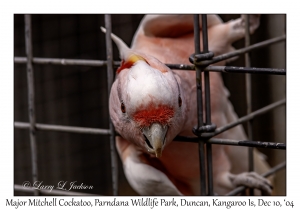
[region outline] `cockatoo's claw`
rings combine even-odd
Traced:
[[[272,186],[269,180],[263,177],[255,172],[247,172],[239,174],[235,175],[231,174],[230,178],[232,182],[232,184],[236,187],[241,186],[245,186],[251,188],[255,188],[261,190],[268,195],[271,195],[273,187]]]

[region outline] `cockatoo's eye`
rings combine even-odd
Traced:
[[[182,104],[182,100],[180,96],[178,96],[178,104],[180,108]]]
[[[126,108],[124,104],[125,103],[121,103],[121,109],[122,113],[125,113],[126,112]]]

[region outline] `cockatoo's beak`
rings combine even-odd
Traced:
[[[149,152],[151,153],[155,153],[155,155],[157,158],[161,157],[163,148],[164,146],[166,134],[168,130],[168,126],[162,126],[162,125],[158,123],[154,123],[149,127],[143,128],[142,131],[144,135],[146,143],[146,146]]]

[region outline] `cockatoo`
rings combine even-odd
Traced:
[[[146,15],[141,22],[133,40],[131,49],[116,35],[110,34],[118,48],[122,62],[116,73],[116,78],[112,86],[109,101],[109,108],[110,116],[116,130],[121,135],[116,137],[116,146],[123,164],[124,172],[129,183],[135,191],[141,195],[200,195],[200,176],[198,152],[198,145],[193,143],[172,141],[177,136],[195,136],[191,130],[197,123],[196,71],[171,70],[164,63],[189,64],[189,57],[194,51],[193,15]],[[270,194],[271,190],[270,182],[257,174],[267,171],[269,167],[258,151],[254,152],[255,172],[246,172],[248,168],[248,149],[244,147],[236,147],[221,145],[213,145],[212,150],[214,190],[216,194],[221,195],[226,193],[238,186],[242,185],[263,190]],[[217,15],[207,15],[209,49],[215,56],[233,50],[232,43],[245,36],[243,17],[224,23]],[[237,120],[237,116],[228,98],[229,94],[222,81],[221,74],[215,72],[210,74],[211,114],[211,121],[219,127]],[[216,136],[220,138],[243,140],[247,138],[241,125]],[[250,21],[250,34],[259,26],[259,16],[252,15]],[[215,65],[224,65],[226,61],[222,61]]]

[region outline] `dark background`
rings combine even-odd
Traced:
[[[36,65],[34,67],[36,119],[37,123],[98,128],[108,128],[108,100],[106,67],[63,66],[59,65]],[[82,190],[81,192],[92,193],[104,195],[112,195],[109,136],[101,135],[77,134],[48,131],[38,131],[36,136],[38,155],[38,179],[46,185],[55,185],[62,180],[70,182],[75,181],[94,186],[93,190]],[[65,15],[35,14],[32,18],[33,57],[106,60],[105,36],[100,30],[100,26],[104,26],[104,14]],[[252,100],[253,111],[285,97],[286,93],[286,76],[259,75],[252,75]],[[253,121],[253,139],[257,141],[286,142],[286,115],[285,105],[257,118]],[[29,134],[28,130],[14,128],[14,184],[21,184],[25,181],[31,181],[31,162]],[[27,81],[26,64],[18,64],[14,63],[14,121],[21,122],[28,122]],[[286,68],[286,47],[284,42],[251,52],[251,65],[255,67],[278,68]],[[286,29],[286,16],[278,14],[261,15],[261,23],[255,34],[251,36],[251,43],[255,43],[284,34]],[[224,81],[231,93],[230,98],[239,117],[246,115],[246,106],[244,74],[223,74]],[[114,15],[112,17],[112,31],[125,41],[130,46],[132,38],[143,16],[142,14],[128,15]],[[14,56],[25,57],[24,14],[14,14]],[[287,158],[285,151],[266,149],[262,150],[268,157],[269,165],[274,166]],[[136,195],[127,182],[124,176],[121,163],[119,160],[119,195]],[[285,169],[276,176],[276,189],[278,195],[286,195],[286,186]],[[240,56],[237,60],[230,64],[234,66],[244,66],[244,56]],[[231,15],[221,14],[221,18],[225,21],[241,16],[236,14]],[[244,47],[244,39],[233,44],[237,48]],[[114,59],[119,61],[117,47],[114,44]],[[28,194],[15,191],[15,195],[28,195]]]

